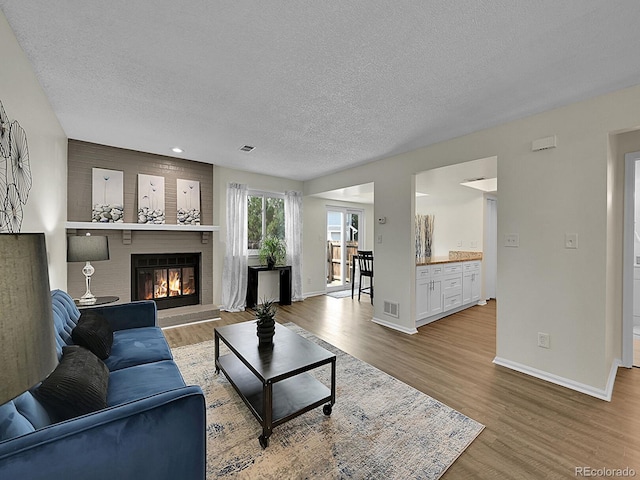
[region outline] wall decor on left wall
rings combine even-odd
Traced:
[[[26,133],[17,120],[10,121],[0,100],[0,232],[19,233],[22,225],[23,213],[23,206],[27,201],[32,184],[32,180]]]

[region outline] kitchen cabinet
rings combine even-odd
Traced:
[[[475,261],[452,261],[435,264],[417,266],[416,271],[416,327],[421,326],[472,306],[480,302],[481,282],[481,260]]]
[[[463,304],[479,302],[480,298],[480,288],[481,280],[480,275],[481,265],[481,261],[473,261],[471,262],[464,262],[463,267],[463,289],[462,287],[463,296],[462,300]]]

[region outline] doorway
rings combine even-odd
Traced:
[[[640,152],[633,152],[625,155],[625,179],[624,212],[623,268],[623,338],[622,365],[628,367],[633,366],[640,367]]]
[[[344,290],[351,287],[352,281],[352,273],[353,257],[357,252],[363,232],[363,225],[364,211],[360,210],[341,207],[327,207],[326,224],[326,235],[327,243],[326,254],[327,258],[326,265],[327,291]]]
[[[483,254],[484,260],[483,265],[485,273],[484,276],[484,301],[497,298],[496,290],[497,278],[497,197],[493,195],[485,195],[485,213]]]

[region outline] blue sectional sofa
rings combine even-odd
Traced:
[[[93,480],[110,479],[204,479],[206,462],[205,421],[206,412],[203,394],[199,386],[186,386],[161,330],[156,324],[157,312],[153,300],[95,307],[90,310],[107,319],[113,331],[113,343],[110,355],[103,362],[108,368],[107,408],[56,423],[31,390],[0,407],[0,478],[8,480],[63,480],[89,478]],[[60,360],[65,346],[73,345],[72,332],[81,314],[68,294],[59,289],[51,292],[58,354]]]

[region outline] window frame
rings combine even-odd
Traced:
[[[249,201],[249,197],[262,197],[262,202],[261,217],[262,222],[261,229],[261,240],[264,239],[267,225],[266,224],[266,198],[274,198],[283,200],[283,210],[284,208],[284,201],[285,197],[284,193],[280,193],[261,190],[253,189],[247,189],[247,205]],[[248,248],[248,257],[259,257],[259,249],[252,249]],[[247,245],[249,233],[247,229]],[[287,220],[283,218],[283,224]]]

